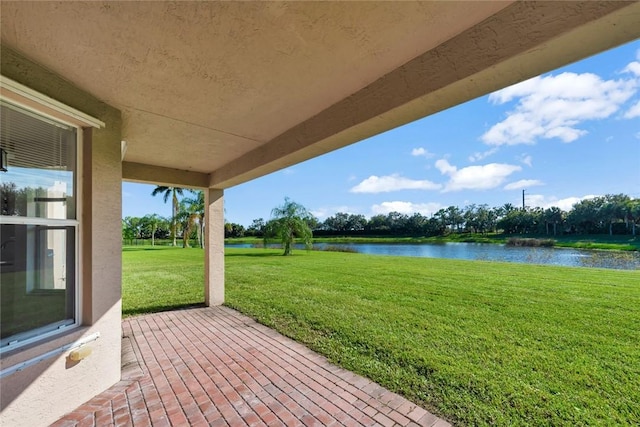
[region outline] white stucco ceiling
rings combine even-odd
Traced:
[[[123,112],[123,138],[129,143],[124,161],[209,174],[211,186],[226,187],[328,151],[519,80],[639,36],[638,3],[576,3],[444,2],[2,2],[2,42]],[[578,47],[578,40],[597,30],[598,42]]]

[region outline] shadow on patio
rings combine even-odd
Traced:
[[[120,382],[56,422],[52,426],[171,426],[223,426],[272,426],[353,425],[448,426],[449,424],[403,398],[362,377],[331,364],[322,356],[239,313],[226,307],[194,308],[133,317],[123,320],[123,370]]]

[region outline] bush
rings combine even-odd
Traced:
[[[551,239],[520,238],[512,237],[506,241],[506,246],[521,247],[553,247],[555,244],[555,240]]]
[[[334,252],[359,253],[358,252],[355,248],[347,246],[335,245],[326,245],[328,246],[317,247],[313,247],[313,250],[325,251]]]

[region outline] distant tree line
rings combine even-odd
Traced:
[[[472,204],[464,207],[451,206],[441,209],[429,217],[416,212],[410,215],[394,212],[366,217],[360,214],[338,213],[321,222],[305,210],[302,219],[315,236],[445,236],[452,233],[485,233],[502,232],[508,234],[531,235],[596,234],[636,235],[640,219],[640,199],[635,199],[623,194],[610,194],[580,201],[567,212],[555,206],[547,208],[533,207],[519,208],[509,203],[496,207]],[[140,218],[130,217],[123,218],[123,238],[126,244],[134,244],[140,240],[150,241],[161,240],[170,243],[179,239],[185,248],[194,242],[201,246],[204,227],[204,196],[202,192],[188,190],[195,197],[173,198],[173,188],[161,187],[165,189],[155,193],[178,202],[174,208],[175,216],[164,218],[154,214]],[[257,237],[262,238],[271,230],[278,229],[277,221],[283,221],[278,217],[268,220],[262,218],[254,219],[248,227],[235,223],[225,222],[225,238]]]
[[[551,235],[568,234],[627,234],[635,236],[640,220],[640,199],[633,199],[623,194],[596,197],[583,200],[575,204],[568,212],[556,207],[543,208],[535,207],[518,208],[509,203],[496,207],[490,207],[485,204],[473,204],[463,207],[451,206],[441,209],[429,217],[416,212],[410,215],[394,212],[366,217],[360,214],[338,213],[321,222],[314,218],[306,218],[315,236],[365,236],[369,235],[382,236],[386,235],[401,236],[445,236],[452,233],[478,233],[501,232],[508,234]],[[227,237],[262,236],[268,224],[263,218],[253,220],[250,226],[246,228],[237,224],[227,224]]]

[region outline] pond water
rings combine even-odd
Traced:
[[[348,248],[360,253],[379,255],[460,259],[496,261],[567,266],[636,270],[640,270],[640,252],[579,250],[566,248],[522,247],[508,247],[504,245],[475,243],[448,242],[440,244],[380,244],[364,243],[336,244],[318,243],[313,245],[315,249],[324,249],[328,246]],[[225,247],[251,247],[251,244],[232,244]]]

